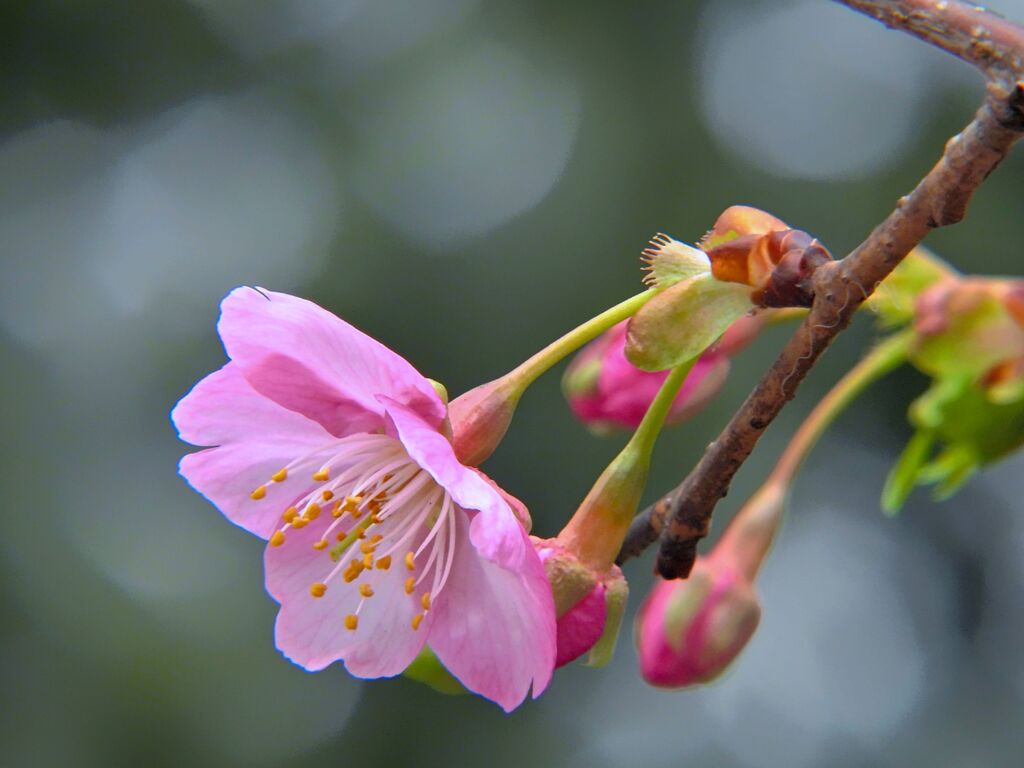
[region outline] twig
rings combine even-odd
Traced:
[[[687,577],[695,561],[697,543],[708,534],[713,508],[727,492],[733,476],[751,452],[764,430],[776,417],[825,349],[846,326],[874,289],[932,229],[961,221],[972,193],[1007,154],[1024,130],[1024,82],[1020,81],[1024,46],[1024,29],[965,3],[916,0],[873,2],[839,0],[843,3],[916,35],[980,67],[990,77],[988,98],[963,132],[949,140],[939,161],[914,189],[856,250],[840,261],[822,266],[814,276],[814,301],[810,312],[773,364],[684,482],[635,518],[619,556],[619,563],[637,555],[660,536],[662,541],[655,570],[666,578]]]

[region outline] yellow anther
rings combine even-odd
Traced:
[[[315,502],[311,502],[306,508],[303,514],[308,520],[315,520],[321,514],[321,506]]]
[[[259,500],[263,499],[266,495],[266,486],[261,485],[253,491],[250,495],[252,500]]]
[[[322,583],[313,583],[310,587],[310,593],[312,597],[317,598],[323,597],[327,589],[326,584]]]
[[[335,535],[336,540],[340,542],[345,540],[348,534],[344,531],[340,531]]]
[[[347,630],[354,631],[357,629],[358,623],[358,615],[350,614],[345,617],[345,626]]]
[[[300,529],[304,527],[309,523],[309,519],[302,517],[296,517],[290,524],[296,529]]]
[[[272,535],[269,540],[269,545],[276,547],[281,546],[285,541],[285,534],[280,531],[275,531]]]
[[[391,555],[387,555],[380,558],[376,561],[375,566],[377,569],[387,571],[390,567],[392,559]]]
[[[272,481],[278,483],[282,482],[286,480],[288,475],[288,472],[286,468],[283,468],[271,476]]]
[[[343,574],[343,578],[346,583],[350,583],[356,579],[359,575],[361,571],[354,569],[350,566]]]
[[[410,571],[415,569],[414,553],[410,550],[405,556],[404,561],[407,568]]]
[[[361,540],[365,539],[366,538],[365,529],[361,529],[358,534],[357,538]]]
[[[326,468],[322,468],[313,474],[313,478],[315,481],[322,482],[329,480],[329,473]]]
[[[373,543],[366,541],[362,541],[359,546],[360,550],[363,554],[371,554],[375,551],[376,547]]]
[[[359,591],[362,597],[366,598],[370,598],[374,595],[374,591],[371,585],[367,583],[364,583],[359,586]]]
[[[334,494],[331,490],[324,490],[322,493],[322,497],[325,501],[329,501],[333,498]]]
[[[408,594],[412,594],[415,589],[415,577],[408,577],[405,582],[405,592]]]
[[[371,537],[370,541],[375,544],[379,542],[384,538],[381,534],[375,534]]]
[[[319,551],[325,549],[328,545],[328,541],[325,539],[320,539],[312,545],[314,549]]]
[[[359,505],[362,501],[362,497],[358,495],[352,495],[346,497],[345,501],[345,505],[349,507],[354,507]]]
[[[338,501],[332,506],[331,512],[332,516],[336,518],[340,517],[344,512],[342,508],[342,502]]]
[[[425,611],[429,610],[430,608],[431,601],[429,592],[424,592],[421,597],[421,603]]]
[[[411,626],[414,631],[418,629],[424,618],[424,614],[418,614],[412,617]]]
[[[291,523],[295,518],[298,514],[298,510],[294,507],[288,507],[282,515],[282,519],[287,523]]]
[[[374,562],[373,553],[366,553],[362,561],[363,568],[369,569],[373,567]]]
[[[358,520],[361,518],[362,514],[359,509],[353,507],[348,509],[353,519]]]
[[[355,558],[350,561],[350,567],[354,569],[358,573],[365,569],[364,561],[357,558]]]

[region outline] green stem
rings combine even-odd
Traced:
[[[879,343],[851,369],[840,380],[817,404],[794,435],[766,482],[789,488],[804,460],[825,431],[835,420],[866,388],[906,361],[911,333],[900,333],[885,339]]]
[[[620,322],[632,316],[648,301],[655,295],[656,291],[652,289],[636,295],[606,310],[567,333],[535,354],[511,371],[503,378],[514,380],[521,389],[525,389],[542,374],[568,355]]]
[[[647,479],[654,444],[680,388],[696,361],[696,357],[672,370],[664,382],[637,429],[626,445],[603,472],[558,537],[559,542],[582,563],[594,571],[601,572],[612,566],[638,507]]]
[[[906,359],[912,334],[906,331],[887,338],[878,344],[848,372],[817,404],[791,439],[768,478],[738,513],[723,535],[715,551],[733,560],[749,579],[753,579],[762,563],[782,522],[787,495],[802,464],[825,431],[836,419],[867,387],[902,364]]]

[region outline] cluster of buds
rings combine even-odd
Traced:
[[[912,337],[908,360],[933,380],[928,389],[910,405],[909,417],[916,431],[890,475],[883,496],[883,507],[890,512],[898,511],[916,485],[934,485],[936,498],[948,498],[981,467],[997,460],[1024,444],[1024,281],[945,275],[917,296],[910,325]]]

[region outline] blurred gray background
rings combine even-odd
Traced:
[[[230,524],[174,474],[183,450],[166,416],[176,400],[224,359],[214,329],[219,298],[244,282],[311,297],[384,341],[455,393],[499,374],[568,328],[639,289],[638,251],[656,230],[695,241],[727,204],[757,205],[820,237],[839,256],[855,246],[929,167],[981,100],[982,82],[969,67],[824,0],[613,3],[461,0],[185,0],[158,2],[7,0],[0,8],[0,343],[4,531],[0,539],[0,766],[715,766],[1019,765],[1024,742],[1024,518],[1024,461],[1006,460],[943,506],[919,492],[900,519],[884,520],[877,501],[885,474],[909,433],[904,411],[926,382],[903,370],[870,391],[828,435],[796,487],[790,518],[762,578],[764,625],[730,674],[712,687],[669,694],[640,681],[627,628],[610,669],[564,668],[544,696],[508,717],[482,699],[442,697],[403,679],[361,684],[336,667],[312,676],[289,664],[272,647],[273,603],[262,589],[261,543]],[[560,397],[557,372],[531,390],[488,472],[530,504],[538,535],[554,534],[625,438],[594,439],[572,420]],[[1020,148],[979,192],[965,222],[928,242],[963,270],[1019,273],[1024,157]],[[714,407],[661,440],[649,496],[676,483],[784,343],[787,329],[774,329],[740,357]],[[716,533],[761,479],[801,417],[870,342],[874,329],[865,317],[827,355],[743,470],[715,519]],[[634,609],[649,581],[650,558],[629,564]],[[1007,15],[1024,18],[1022,0],[993,0]]]

